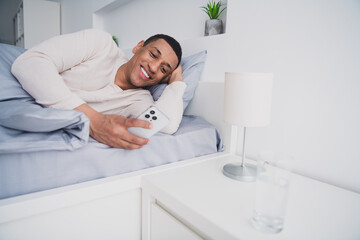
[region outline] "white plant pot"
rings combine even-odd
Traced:
[[[223,32],[223,25],[222,20],[218,19],[207,19],[205,23],[205,36],[220,34]]]

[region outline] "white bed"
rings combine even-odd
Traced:
[[[141,239],[141,180],[142,176],[174,168],[199,161],[205,161],[216,156],[235,151],[236,141],[236,128],[226,125],[223,120],[223,71],[226,53],[222,51],[219,45],[224,44],[224,36],[220,35],[214,37],[194,39],[182,42],[184,57],[207,49],[207,59],[201,79],[194,96],[184,114],[199,116],[216,127],[221,134],[225,148],[224,152],[194,158],[159,166],[85,182],[0,200],[0,239],[123,239]]]
[[[224,153],[218,153],[160,166],[77,184],[0,200],[0,239],[141,239],[141,177],[146,175],[202,160]],[[218,128],[222,134],[225,146],[229,146],[231,129],[223,124],[222,117],[222,83],[200,82],[194,98],[185,113],[201,116]]]

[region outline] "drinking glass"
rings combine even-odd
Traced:
[[[264,232],[275,233],[281,232],[283,228],[289,184],[291,175],[291,165],[292,159],[289,155],[276,153],[278,154],[262,154],[258,160],[256,184],[256,193],[252,221],[253,226],[257,229]]]

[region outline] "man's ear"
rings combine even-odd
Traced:
[[[135,54],[140,48],[144,46],[144,40],[141,41],[133,48],[132,53]]]

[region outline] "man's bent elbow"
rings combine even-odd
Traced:
[[[21,64],[18,57],[13,63],[11,67],[11,72],[16,78],[19,72],[21,67]]]

